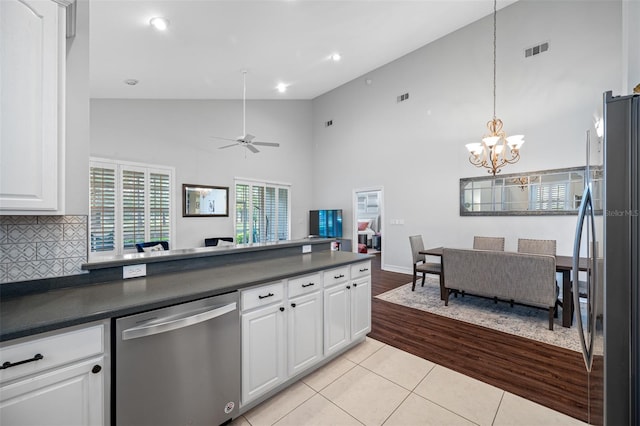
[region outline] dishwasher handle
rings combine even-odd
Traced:
[[[155,322],[151,324],[134,327],[122,331],[122,340],[127,340],[149,336],[187,327],[193,325],[224,315],[237,309],[237,303],[234,302],[220,307],[202,312],[198,311],[194,315],[193,311],[185,313],[183,316],[170,318],[165,321]]]

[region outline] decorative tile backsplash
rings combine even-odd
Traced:
[[[87,216],[0,216],[0,283],[30,280],[80,274],[87,272],[80,269],[81,265],[87,262]]]

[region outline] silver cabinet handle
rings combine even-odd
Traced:
[[[127,329],[122,331],[122,340],[127,340],[154,335],[190,326],[224,315],[237,309],[237,303],[235,302],[210,310],[204,310],[200,309],[195,311],[188,312],[179,317],[172,317],[165,320],[160,319],[153,322],[153,324],[143,325]],[[209,309],[212,307],[208,307],[204,309]]]
[[[573,302],[575,309],[577,328],[582,349],[583,357],[587,371],[591,372],[594,354],[593,349],[595,329],[595,311],[591,308],[588,313],[590,317],[587,319],[588,323],[587,337],[585,339],[581,308],[579,300],[579,290],[578,281],[580,249],[585,217],[588,211],[591,227],[586,229],[591,232],[594,242],[596,237],[595,226],[595,217],[593,209],[591,189],[588,185],[584,191],[579,211],[574,244],[572,269],[573,279]],[[591,265],[593,269],[587,268],[587,280],[589,287],[591,279],[597,280],[596,262],[591,262],[591,257],[590,255],[588,261]],[[586,304],[590,307],[597,300],[596,293],[598,290],[598,285],[594,282],[592,294],[588,289],[587,293],[590,299]],[[596,256],[595,250],[592,250],[592,256]]]

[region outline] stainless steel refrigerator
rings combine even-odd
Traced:
[[[576,327],[582,346],[589,386],[589,420],[599,423],[599,412],[603,412],[603,424],[608,425],[640,425],[640,299],[639,283],[640,245],[640,95],[614,96],[608,91],[604,95],[604,184],[602,188],[595,187],[588,179],[579,212],[574,249],[573,287]],[[588,272],[578,272],[580,252],[589,258]],[[603,205],[599,207],[594,194],[603,189]],[[592,177],[587,163],[587,176]],[[585,279],[578,285],[581,275]]]

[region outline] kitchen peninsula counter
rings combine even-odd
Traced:
[[[235,258],[233,248],[225,254],[226,261],[213,264],[207,268],[200,265],[194,269],[184,269],[189,260],[188,253],[174,253],[182,263],[180,269],[139,278],[121,279],[95,284],[70,287],[12,297],[4,297],[0,302],[0,342],[89,322],[127,315],[233,291],[252,286],[367,260],[372,256],[346,252],[324,250],[301,254],[298,242],[292,248],[298,249],[297,254],[284,253],[272,258],[258,258],[248,261],[240,256],[241,261],[230,261]],[[238,250],[238,254],[247,253],[248,249]],[[141,256],[146,260],[152,256]]]

